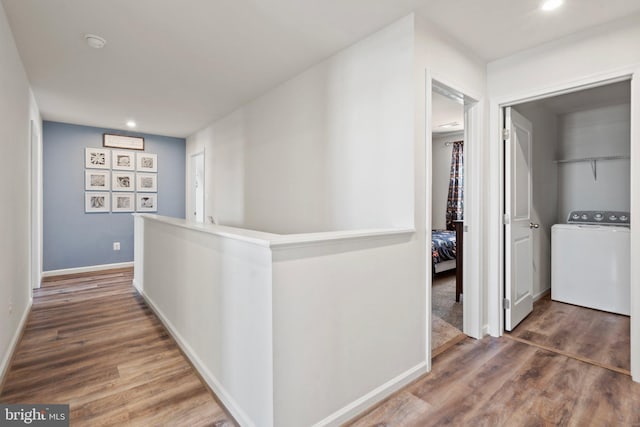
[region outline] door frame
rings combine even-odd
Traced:
[[[193,167],[194,158],[201,155],[203,162],[203,183],[202,181],[203,189],[203,224],[206,224],[207,219],[206,212],[206,201],[205,203],[206,195],[206,154],[204,149],[191,154],[189,158],[190,159],[189,166],[189,201],[190,203],[188,207],[189,210],[188,219],[192,221],[192,214],[195,207],[195,201],[192,193],[194,176],[195,171]]]
[[[462,95],[472,102],[469,106],[465,101],[464,126],[465,155],[464,172],[465,179],[464,190],[464,227],[465,239],[463,261],[463,333],[478,340],[484,335],[482,302],[483,298],[481,250],[482,234],[481,217],[482,183],[482,145],[483,127],[482,118],[483,98],[478,94],[444,76],[438,75],[427,69],[426,76],[426,136],[426,188],[429,193],[426,199],[425,215],[427,236],[426,241],[428,246],[431,241],[432,219],[432,152],[433,148],[432,133],[433,128],[432,119],[433,114],[432,97],[434,86],[444,86]],[[432,308],[431,289],[432,283],[430,251],[428,247],[426,260],[427,268],[426,278],[428,305],[427,316],[428,336],[430,341],[431,333],[431,318]],[[427,361],[431,359],[431,345],[428,341]]]
[[[504,311],[501,306],[504,296],[504,232],[502,215],[504,204],[504,145],[502,141],[502,130],[504,126],[503,108],[517,104],[537,100],[627,80],[631,81],[630,184],[630,209],[636,216],[640,210],[640,68],[633,66],[568,81],[551,86],[530,89],[490,99],[488,150],[489,181],[487,235],[499,237],[487,240],[487,313],[489,334],[495,337],[503,336],[504,328]],[[630,263],[631,299],[631,373],[634,381],[640,382],[640,267],[636,264]],[[630,257],[637,260],[640,255],[640,230],[637,219],[632,214],[631,221]]]
[[[29,184],[29,238],[30,242],[29,267],[29,273],[30,295],[33,296],[33,289],[37,289],[41,287],[42,274],[43,246],[43,219],[42,200],[43,190],[42,173],[43,169],[42,158],[42,122],[32,117],[29,121]]]

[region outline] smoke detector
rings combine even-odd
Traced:
[[[99,36],[92,34],[85,34],[84,37],[88,45],[92,48],[96,49],[100,49],[104,47],[106,43],[105,39]]]

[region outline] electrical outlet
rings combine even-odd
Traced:
[[[113,250],[115,251],[119,251],[120,249],[120,242],[113,242]]]
[[[13,308],[13,303],[9,303],[9,314],[12,314]]]

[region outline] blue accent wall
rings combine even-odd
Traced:
[[[43,267],[45,271],[133,261],[134,251],[133,217],[131,213],[85,213],[85,174],[84,159],[86,147],[102,148],[103,133],[111,133],[145,137],[145,152],[158,154],[158,214],[180,218],[185,217],[185,167],[186,143],[185,139],[45,121],[43,125]],[[113,242],[121,242],[121,251],[113,251]]]

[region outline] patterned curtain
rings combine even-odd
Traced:
[[[463,212],[464,208],[463,199],[464,175],[464,166],[463,141],[458,141],[453,143],[450,173],[450,180],[448,193],[446,217],[446,225],[448,230],[454,230],[453,220],[463,220]]]

